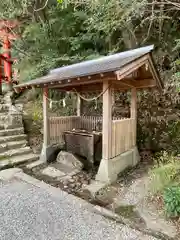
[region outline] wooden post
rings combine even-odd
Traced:
[[[79,95],[77,95],[77,116],[81,116],[81,105],[82,101]]]
[[[102,131],[103,137],[102,156],[103,160],[107,160],[111,158],[111,151],[112,145],[111,147],[112,139],[112,99],[111,88],[110,84],[108,80],[107,80],[103,82],[103,93],[104,91],[103,98],[103,127]]]
[[[50,140],[49,137],[49,126],[48,111],[48,88],[44,88],[43,91],[43,118],[44,124],[43,139],[44,140],[43,143],[44,147],[47,147],[48,146],[50,142],[48,141]]]
[[[2,63],[2,59],[0,57],[0,95],[2,95],[2,66],[3,68]]]
[[[137,132],[136,134],[137,130],[137,93],[136,88],[132,88],[134,89],[131,89],[131,118],[134,119],[134,130],[133,128],[134,134],[133,133],[134,138],[134,145],[136,145],[136,136]]]

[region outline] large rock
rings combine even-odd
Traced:
[[[57,162],[58,162],[65,165],[70,168],[75,169],[82,170],[83,168],[83,163],[75,156],[71,153],[65,151],[61,151],[58,155],[57,158]]]

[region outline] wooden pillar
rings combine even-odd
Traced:
[[[137,127],[137,93],[136,88],[132,88],[134,89],[131,89],[131,116],[130,116],[133,120],[134,118],[134,135],[133,133],[134,139],[134,145],[136,145],[136,141]]]
[[[135,88],[131,89],[131,118],[135,118],[136,120],[137,116],[137,92]]]
[[[44,88],[43,91],[43,121],[44,125],[43,123],[44,128],[43,135],[43,143],[44,147],[47,147],[48,146],[50,142],[49,139],[50,141],[49,136],[49,126],[48,111],[48,88]]]
[[[81,116],[81,107],[82,101],[79,95],[77,95],[77,116]]]
[[[8,60],[4,60],[4,74],[7,78],[7,89],[11,91],[12,89],[12,63],[10,62],[11,54],[11,50],[10,52],[11,47],[10,40],[9,42],[8,36],[6,36],[4,37],[3,46],[5,53],[3,53],[3,56]]]
[[[0,56],[0,95],[2,95],[2,66],[3,68],[2,64],[2,60]]]
[[[112,136],[112,99],[111,88],[110,84],[108,80],[107,80],[103,82],[103,93],[104,91],[103,98],[103,127],[102,131],[103,137],[102,156],[103,160],[107,160],[111,158],[111,151],[112,145],[111,147],[112,140],[111,142]]]

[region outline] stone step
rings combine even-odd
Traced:
[[[6,152],[6,151],[19,148],[25,147],[27,145],[27,141],[26,140],[22,140],[20,141],[16,141],[12,142],[2,143],[0,145],[0,153]]]
[[[8,117],[8,113],[7,112],[5,113],[0,113],[0,124],[2,125],[7,121]]]
[[[1,102],[0,107],[0,113],[8,112],[9,110],[9,105],[7,104],[2,103],[4,104],[2,104]]]
[[[41,159],[38,160],[33,162],[26,165],[27,170],[28,169],[31,169],[39,167],[41,167],[47,163],[43,160],[39,160]]]
[[[6,128],[11,129],[15,128],[19,128],[22,127],[22,116],[17,114],[16,116],[16,114],[8,115],[8,113],[0,113],[0,126],[6,126]]]
[[[4,130],[4,128],[5,130],[4,125],[0,124],[0,130]]]
[[[22,128],[18,128],[10,129],[0,130],[0,136],[4,136],[19,135],[24,134],[24,128],[20,127]]]
[[[6,151],[7,152],[0,153],[0,160],[6,159],[10,157],[23,155],[26,154],[32,153],[32,149],[28,146],[26,147],[21,148],[17,149],[14,149]]]
[[[19,124],[20,125],[8,125],[8,126],[4,124],[3,125],[1,121],[0,124],[0,130],[10,130],[20,128],[23,126]],[[5,121],[4,120],[4,122],[5,122]]]
[[[39,157],[39,156],[32,153],[28,154],[25,154],[20,156],[16,156],[10,157],[9,158],[5,160],[1,160],[0,163],[0,168],[1,170],[9,167],[17,166],[21,164],[28,163],[35,161],[37,161]]]
[[[6,136],[0,137],[0,144],[3,143],[14,141],[26,140],[27,139],[27,135],[23,134],[19,135]]]

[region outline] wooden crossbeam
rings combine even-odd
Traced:
[[[143,57],[139,58],[139,59],[128,64],[120,70],[116,71],[117,80],[119,80],[119,81],[123,79],[134,72],[142,66],[147,63],[148,63],[148,58],[149,58],[148,54]]]

